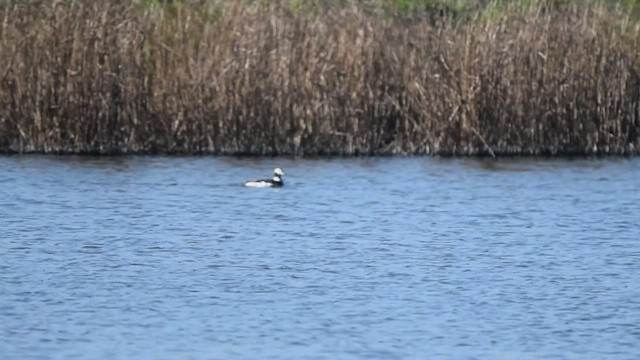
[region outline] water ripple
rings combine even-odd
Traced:
[[[0,358],[111,358],[272,359],[295,358],[326,359],[400,359],[411,358],[466,359],[506,358],[531,359],[634,359],[640,351],[640,251],[638,217],[640,207],[640,161],[620,161],[383,159],[287,160],[268,159],[20,157],[0,157],[0,277]],[[239,186],[243,180],[270,173],[275,165],[286,168],[284,189],[247,189]]]

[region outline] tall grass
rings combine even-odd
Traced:
[[[506,9],[499,1],[462,20],[446,12],[381,12],[353,1],[339,6],[302,6],[290,1],[270,2],[234,1],[216,5],[159,5],[114,1],[21,1],[0,8],[0,152],[79,153],[162,153],[276,155],[382,155],[409,154],[502,155],[544,154],[639,154],[640,142],[640,27],[618,9],[594,3],[569,4],[552,9],[538,5]]]

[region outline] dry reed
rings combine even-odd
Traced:
[[[257,5],[236,1],[214,8],[200,9],[177,5],[168,10],[142,9],[124,1],[88,1],[20,2],[0,9],[0,152],[121,154],[126,153],[156,153],[274,155],[389,155],[414,154],[475,155],[574,154],[639,154],[640,144],[640,28],[613,10],[591,4],[546,11],[536,7],[489,16],[486,12],[464,21],[424,14],[379,14],[355,3],[337,8],[317,9],[316,13],[296,11],[279,3]]]

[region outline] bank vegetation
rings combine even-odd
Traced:
[[[354,1],[331,2],[245,1],[182,3],[77,0],[73,1],[14,1],[0,6],[0,153],[76,153],[95,154],[156,153],[248,155],[586,155],[599,154],[634,155],[640,152],[640,28],[629,8],[596,2],[529,1],[516,6],[497,1],[459,7],[433,3],[401,9]]]

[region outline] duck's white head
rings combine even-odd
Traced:
[[[274,176],[283,176],[284,174],[283,170],[280,168],[275,168],[274,171]]]

